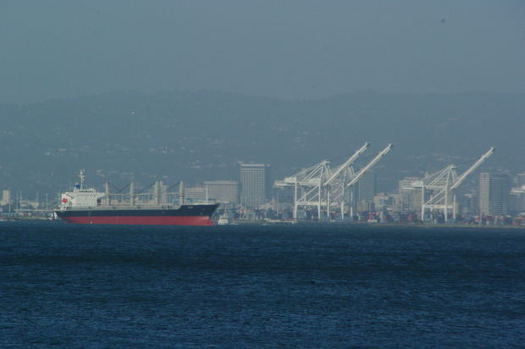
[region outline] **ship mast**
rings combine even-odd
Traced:
[[[179,185],[179,205],[181,205],[181,206],[185,204],[185,188],[184,183],[182,180]]]
[[[80,190],[82,190],[84,186],[84,182],[86,177],[85,172],[85,170],[83,169],[82,170],[81,169],[79,174],[80,182]]]

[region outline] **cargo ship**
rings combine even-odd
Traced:
[[[162,202],[159,196],[149,201],[137,202],[133,199],[135,195],[130,193],[128,202],[120,201],[111,203],[109,191],[99,192],[93,188],[84,188],[85,174],[81,171],[79,184],[75,185],[73,191],[62,193],[59,206],[55,211],[55,216],[69,223],[86,224],[111,224],[134,225],[176,225],[199,226],[209,226],[214,224],[211,217],[218,207],[215,203],[200,203],[184,204],[183,184],[180,185],[179,204]]]

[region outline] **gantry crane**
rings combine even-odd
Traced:
[[[368,171],[374,166],[385,156],[392,150],[394,144],[388,144],[385,148],[378,153],[371,161],[357,172],[349,181],[346,185],[347,188],[350,188],[356,184],[364,175]],[[350,214],[353,218],[353,197],[350,207],[351,211]]]
[[[458,176],[455,165],[450,165],[438,171],[427,176],[420,181],[414,183],[413,186],[421,188],[421,220],[424,221],[427,210],[442,210],[445,222],[448,222],[449,212],[451,209],[453,218],[455,221],[457,213],[456,191],[469,175],[473,173],[478,168],[495,152],[495,148],[491,147],[487,152],[482,155],[479,159],[464,172]]]
[[[329,218],[331,214],[330,210],[332,205],[340,206],[341,211],[341,216],[344,220],[344,204],[346,184],[347,180],[356,176],[352,164],[369,148],[370,144],[367,142],[360,148],[332,173],[322,185],[324,188],[326,204],[326,214]]]
[[[357,172],[355,172],[352,166],[357,159],[370,147],[369,143],[365,143],[348,158],[345,162],[338,166],[333,171],[328,161],[322,161],[313,166],[302,170],[293,175],[275,183],[276,187],[294,187],[294,203],[293,216],[296,220],[299,207],[315,207],[317,210],[317,216],[320,221],[322,216],[323,208],[325,208],[326,216],[330,218],[330,210],[332,206],[341,207],[341,218],[344,219],[344,212],[345,190],[358,182],[361,177],[392,149],[392,145],[390,144],[380,152],[366,165]]]

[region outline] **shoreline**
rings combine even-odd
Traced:
[[[307,222],[277,221],[235,221],[231,223],[222,225],[214,224],[214,227],[241,226],[342,226],[390,228],[413,228],[436,229],[443,228],[460,229],[502,229],[525,230],[525,225],[490,225],[468,224],[441,224],[419,223],[371,223],[349,222]],[[53,224],[64,224],[64,222],[57,220],[51,220],[47,217],[0,217],[0,223],[40,223],[45,222]],[[171,226],[176,228],[176,225]]]

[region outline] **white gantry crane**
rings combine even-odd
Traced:
[[[350,188],[351,187],[355,185],[364,175],[364,174],[377,164],[378,162],[392,150],[393,146],[393,144],[389,144],[382,150],[367,164],[356,173],[353,178],[350,179],[348,183],[346,183],[346,187]],[[350,208],[351,206],[351,215],[353,218],[353,203],[352,201]]]
[[[346,186],[346,182],[350,179],[355,177],[355,173],[352,164],[369,148],[370,144],[367,142],[360,148],[346,161],[342,164],[324,181],[323,185],[325,194],[326,206],[326,214],[329,218],[331,214],[331,206],[340,207],[341,219],[344,219],[344,203]]]
[[[309,206],[318,207],[318,211],[320,211],[321,203],[321,193],[320,195],[322,179],[330,172],[329,163],[328,161],[322,161],[312,166],[304,169],[282,180],[275,181],[274,186],[277,187],[294,187],[294,203],[293,218],[297,220],[297,211],[299,206]]]
[[[298,209],[301,207],[315,207],[317,210],[317,216],[320,221],[323,210],[329,218],[332,207],[340,208],[341,212],[341,218],[344,219],[344,213],[345,191],[350,187],[357,183],[361,177],[392,149],[392,145],[389,145],[375,156],[370,162],[358,171],[356,173],[351,165],[369,148],[369,143],[366,143],[356,151],[342,164],[333,169],[330,166],[328,161],[322,161],[315,165],[300,171],[293,175],[275,183],[277,187],[294,187],[294,206],[293,215],[294,219],[298,219]]]
[[[294,185],[294,203],[293,218],[297,220],[297,214],[299,206],[308,207],[317,207],[318,217],[321,215],[321,209],[323,204],[322,199],[322,184],[327,176],[329,176],[331,172],[328,161],[325,160],[309,168],[303,170],[295,174],[294,176],[285,178],[285,182]]]
[[[437,172],[428,175],[420,181],[414,182],[412,186],[421,188],[421,220],[424,221],[427,210],[433,211],[436,210],[443,212],[445,222],[448,222],[449,216],[449,211],[452,211],[452,216],[455,221],[457,212],[456,195],[456,190],[465,180],[473,172],[494,153],[495,148],[491,147],[488,151],[481,156],[470,168],[460,175],[457,174],[455,165],[450,165]]]

